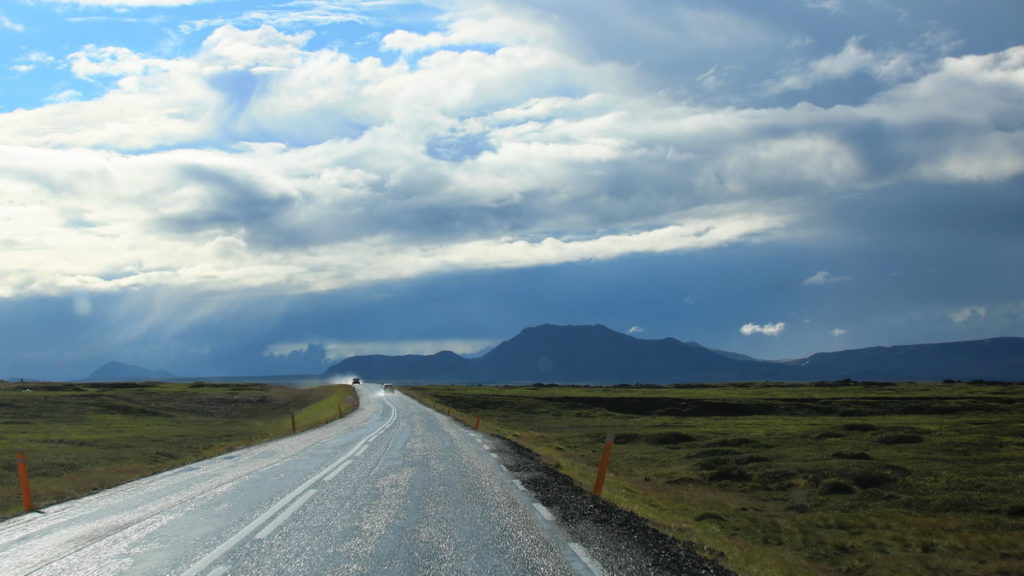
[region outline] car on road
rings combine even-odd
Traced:
[[[395,393],[395,389],[393,384],[385,384],[381,386],[384,393],[387,393],[391,394]]]

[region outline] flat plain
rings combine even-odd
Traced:
[[[832,574],[1000,574],[1024,574],[1024,384],[975,382],[915,383],[863,383],[846,381],[810,383],[756,383],[646,387],[575,387],[544,385],[508,387],[446,386],[407,387],[402,390],[430,406],[473,425],[479,413],[482,431],[501,435],[528,448],[587,490],[592,489],[603,442],[609,432],[617,436],[603,497],[646,518],[652,526],[696,547],[742,575]]]
[[[0,383],[0,461],[7,462],[0,473],[0,519],[22,512],[22,500],[15,463],[15,450],[26,452],[33,502],[37,509],[202,459],[291,433],[292,412],[299,430],[335,419],[354,410],[359,400],[350,386],[327,386],[303,388],[252,383]]]

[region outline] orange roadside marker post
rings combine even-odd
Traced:
[[[295,414],[293,410],[291,413],[291,422],[292,432],[295,433],[296,431],[296,423]]]
[[[594,488],[592,494],[600,496],[603,490],[606,475],[610,462],[612,448],[614,444],[614,434],[608,434],[605,439]]]
[[[481,414],[478,412],[476,416],[476,420],[474,428],[475,430],[479,430],[481,421]]]
[[[16,452],[16,460],[23,501],[23,506],[26,511],[32,511],[34,508],[31,495],[27,466],[27,458],[24,452],[20,450]]]

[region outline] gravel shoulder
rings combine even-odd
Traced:
[[[734,572],[699,554],[696,545],[679,541],[651,527],[639,516],[583,490],[569,478],[546,465],[530,450],[508,439],[491,435],[488,442],[501,463],[533,494],[534,498],[554,514],[565,532],[574,540],[582,544],[609,575],[684,575],[735,576]]]

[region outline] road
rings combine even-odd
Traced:
[[[499,463],[482,436],[400,394],[381,394],[377,385],[364,384],[360,390],[361,408],[350,416],[319,428],[170,471],[85,498],[0,523],[0,575],[127,575],[170,574],[187,576],[401,574],[520,574],[541,575],[602,574],[602,569],[581,545],[571,541],[546,509],[531,498]]]

